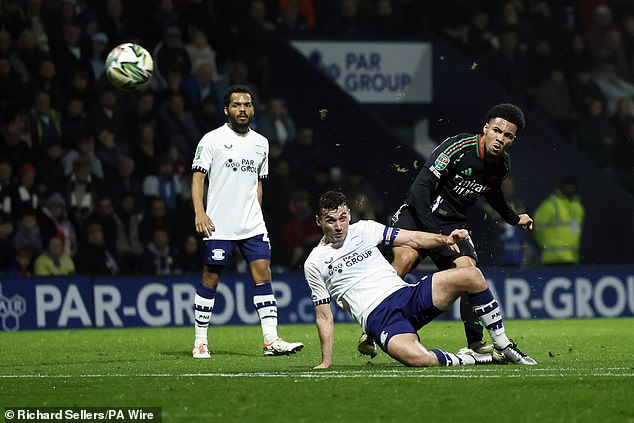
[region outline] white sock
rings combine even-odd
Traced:
[[[511,343],[506,334],[500,308],[498,303],[493,297],[489,289],[478,294],[472,294],[471,298],[474,313],[485,326],[492,339],[494,346],[499,350],[503,349]]]
[[[256,285],[253,298],[253,303],[260,319],[264,343],[269,344],[279,338],[277,330],[278,323],[277,314],[277,303],[270,283],[260,285]]]
[[[204,343],[208,343],[208,328],[215,301],[215,298],[205,298],[197,294],[196,293],[194,302],[195,306],[194,308],[195,328],[195,344]]]

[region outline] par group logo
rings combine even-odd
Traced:
[[[20,317],[26,313],[26,300],[22,297],[16,294],[9,298],[3,295],[2,286],[0,283],[0,327],[5,331],[9,332],[18,331],[20,324]]]

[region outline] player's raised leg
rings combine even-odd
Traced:
[[[434,305],[442,310],[447,310],[460,294],[468,293],[474,312],[486,328],[493,341],[495,352],[493,356],[496,361],[510,362],[515,364],[536,365],[536,361],[519,350],[515,344],[510,341],[506,334],[499,304],[494,298],[480,270],[472,266],[452,269],[434,274],[432,281],[432,292]]]

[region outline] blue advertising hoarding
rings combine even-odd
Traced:
[[[188,326],[193,325],[193,302],[199,276],[180,276],[176,277],[94,279],[90,278],[54,278],[0,279],[0,330],[7,331],[44,329]],[[634,317],[634,267],[616,267],[553,268],[523,270],[483,269],[491,288],[501,304],[505,319],[589,318],[598,317]],[[252,283],[249,275],[225,275],[218,289],[212,325],[249,325],[258,323],[258,317],[252,305]],[[301,273],[274,275],[273,284],[278,304],[278,316],[282,324],[314,323],[314,313],[309,290]],[[353,321],[343,310],[333,308],[336,321]],[[455,306],[442,318],[459,320],[459,308]],[[415,281],[419,275],[408,275],[408,281]]]

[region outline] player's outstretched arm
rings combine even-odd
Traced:
[[[314,369],[326,369],[331,366],[334,340],[334,324],[333,315],[329,304],[320,304],[315,307],[316,319],[316,324],[320,340],[322,359],[321,363],[315,366]]]
[[[461,239],[464,239],[468,237],[468,231],[463,229],[455,229],[451,234],[447,235],[436,234],[427,232],[415,231],[400,229],[398,234],[395,239],[393,246],[408,246],[417,249],[427,249],[445,246],[458,252],[456,242]]]

